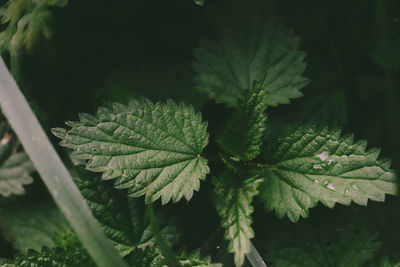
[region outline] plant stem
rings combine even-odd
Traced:
[[[181,267],[181,265],[169,245],[168,245],[163,237],[159,227],[158,222],[156,218],[154,213],[154,209],[151,203],[147,205],[148,211],[151,227],[151,229],[155,237],[156,241],[157,244],[160,250],[166,261],[170,267]]]
[[[86,202],[73,181],[71,176],[54,149],[42,128],[39,122],[4,63],[0,57],[0,106],[3,112],[13,129],[19,138],[26,152],[31,159],[53,198],[59,207],[89,253],[98,266],[104,267],[125,266],[123,261],[102,232],[97,222],[94,218]]]

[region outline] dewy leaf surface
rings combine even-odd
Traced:
[[[104,180],[114,179],[115,188],[127,188],[129,196],[133,197],[146,196],[146,201],[154,201],[161,197],[162,203],[165,204],[171,200],[177,202],[183,197],[190,201],[194,190],[199,190],[200,183],[209,171],[207,160],[200,156],[201,152],[208,142],[207,123],[203,122],[200,114],[195,112],[192,107],[170,101],[165,104],[155,104],[145,99],[139,101],[133,100],[126,106],[119,104],[113,105],[113,109],[100,108],[95,116],[88,114],[80,114],[80,122],[67,122],[72,129],[67,131],[63,129],[53,129],[54,134],[63,139],[59,144],[73,149],[73,155],[78,158],[88,160],[86,167],[89,171],[101,172]]]
[[[367,205],[367,200],[384,201],[386,194],[397,194],[397,188],[396,176],[390,169],[390,160],[378,160],[379,149],[366,150],[366,141],[353,142],[353,135],[340,136],[341,130],[318,127],[293,127],[285,129],[279,134],[266,141],[266,152],[264,156],[267,160],[268,165],[264,165],[260,167],[259,173],[264,179],[260,192],[267,210],[275,210],[278,217],[288,216],[290,220],[294,222],[298,220],[299,216],[308,217],[308,209],[314,206],[320,201],[328,207],[333,207],[337,203],[348,205],[353,201],[361,205]]]
[[[78,168],[79,177],[75,180],[82,194],[87,201],[94,216],[100,224],[107,237],[111,240],[121,256],[125,256],[132,252],[135,248],[141,248],[154,245],[154,238],[150,228],[150,224],[145,213],[145,205],[141,199],[127,197],[125,192],[120,190],[114,189],[110,181],[103,181],[96,175],[85,171]],[[174,226],[163,223],[161,232],[164,236],[168,237],[170,242],[176,238],[176,230]]]
[[[267,74],[265,86],[268,96],[266,100],[268,105],[288,104],[290,99],[303,96],[299,90],[308,83],[308,79],[302,76],[306,66],[303,52],[298,51],[299,39],[293,36],[292,32],[277,19],[267,4],[256,0],[250,0],[244,5],[242,1],[235,1],[228,7],[216,12],[220,17],[222,28],[216,35],[222,37],[215,41],[203,41],[194,52],[195,60],[193,66],[196,72],[196,78],[197,88],[208,95],[219,103],[224,103],[230,106],[236,106],[239,99],[243,97],[245,90],[251,90],[255,82],[261,82]]]
[[[246,161],[254,159],[260,152],[260,148],[262,144],[262,139],[266,128],[265,124],[267,117],[265,113],[267,106],[265,99],[266,95],[266,91],[264,89],[264,83],[257,83],[253,90],[247,94],[245,100],[241,102],[232,117],[228,119],[227,124],[221,131],[216,140],[220,147],[227,153],[237,160],[242,160]]]
[[[262,180],[255,177],[249,178],[238,184],[236,183],[241,179],[228,171],[226,171],[219,176],[214,178],[213,182],[215,186],[216,200],[216,204],[218,213],[222,219],[221,223],[223,228],[225,228],[225,237],[229,242],[228,250],[234,254],[234,261],[237,266],[242,266],[245,258],[245,254],[249,253],[251,248],[250,239],[254,237],[254,232],[251,226],[252,220],[251,215],[253,212],[253,208],[251,204],[254,196],[258,194],[257,187]]]

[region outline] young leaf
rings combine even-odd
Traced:
[[[17,257],[13,260],[5,260],[2,262],[0,262],[0,267],[52,267],[75,266],[82,266],[93,267],[97,266],[94,263],[81,246],[75,245],[77,246],[70,246],[64,249],[59,247],[52,249],[46,248],[42,249],[41,253],[34,251],[29,251],[28,255],[22,255]]]
[[[94,216],[99,222],[108,238],[113,241],[114,245],[119,252],[121,256],[125,256],[132,252],[137,247],[144,247],[154,245],[154,238],[149,223],[145,214],[145,205],[140,199],[127,197],[124,191],[114,189],[110,182],[102,181],[97,175],[86,172],[78,168],[79,177],[75,180],[83,196],[85,197]],[[170,225],[165,225],[161,232],[163,235],[169,237],[170,243],[176,236],[176,230],[174,226]],[[175,236],[170,234],[175,232]]]
[[[50,248],[56,246],[59,238],[63,233],[68,233],[71,231],[67,222],[62,214],[54,204],[42,203],[34,204],[24,203],[24,205],[10,205],[3,209],[0,214],[0,229],[6,238],[12,241],[13,247],[21,252],[21,253],[26,254],[29,249],[40,251],[44,247]]]
[[[364,266],[367,261],[371,259],[381,246],[378,231],[368,226],[365,217],[359,218],[350,216],[342,216],[343,213],[332,216],[325,216],[308,221],[293,225],[288,225],[282,228],[282,222],[278,225],[273,226],[267,225],[270,229],[268,231],[267,245],[265,251],[266,257],[273,266],[310,267],[330,266],[341,267],[359,267]]]
[[[34,171],[33,165],[28,156],[24,152],[12,153],[8,150],[10,136],[6,135],[0,141],[0,195],[7,197],[13,194],[24,194],[24,190],[23,185],[29,184],[33,182],[33,178],[29,175]]]
[[[80,114],[80,122],[67,122],[73,128],[67,131],[63,129],[53,129],[53,133],[62,139],[60,145],[71,148],[75,157],[89,160],[86,166],[88,170],[96,172],[103,172],[102,177],[105,180],[115,179],[114,186],[118,188],[127,188],[129,196],[133,197],[146,196],[146,201],[154,201],[161,197],[163,205],[170,201],[177,202],[183,197],[190,201],[194,190],[199,190],[200,180],[204,180],[206,175],[209,171],[207,160],[200,156],[201,152],[208,142],[207,123],[203,122],[200,114],[195,112],[192,107],[170,101],[165,104],[154,104],[145,99],[138,101],[132,100],[127,107],[116,103],[111,110],[104,108],[99,108],[96,116],[85,114]]]
[[[299,90],[308,83],[308,79],[302,76],[306,66],[303,52],[298,51],[299,39],[293,36],[291,31],[282,24],[272,13],[269,6],[259,1],[248,1],[245,5],[240,1],[235,1],[229,8],[219,12],[223,18],[222,23],[225,27],[220,34],[221,39],[215,42],[203,41],[194,52],[196,61],[192,64],[197,74],[195,81],[199,90],[208,94],[210,98],[214,98],[219,103],[224,103],[230,106],[236,106],[239,99],[243,97],[245,90],[252,90],[255,81],[260,82],[266,75],[265,89],[267,93],[267,104],[273,106],[280,104],[287,104],[291,98],[296,98],[303,95]]]
[[[275,210],[278,217],[288,216],[291,221],[296,222],[300,216],[308,217],[308,209],[316,205],[318,201],[329,207],[333,207],[337,202],[348,206],[352,201],[361,205],[367,205],[367,200],[384,201],[386,194],[396,194],[397,190],[396,176],[390,169],[390,160],[378,160],[379,150],[375,149],[366,151],[366,141],[353,142],[353,135],[340,136],[341,130],[318,127],[293,127],[282,131],[280,136],[266,142],[269,149],[265,156],[268,160],[268,164],[261,167],[258,172],[260,176],[264,177],[264,181],[260,190],[267,211]],[[275,146],[271,145],[275,141]]]
[[[251,204],[254,196],[258,194],[257,187],[263,180],[254,177],[244,180],[240,185],[240,178],[229,172],[226,171],[219,176],[214,178],[213,182],[215,186],[215,192],[217,196],[216,200],[217,210],[222,219],[222,227],[226,229],[225,233],[225,237],[229,242],[229,251],[235,254],[234,259],[236,266],[242,266],[245,258],[245,254],[249,253],[251,248],[250,239],[254,237],[254,233],[251,227],[252,220],[251,215],[253,211]]]
[[[244,101],[242,101],[232,117],[228,119],[227,125],[221,131],[216,140],[222,150],[231,155],[234,159],[247,161],[255,158],[260,153],[260,149],[264,132],[266,128],[265,123],[267,116],[265,113],[267,106],[265,99],[266,95],[265,87],[264,83],[257,83],[252,91],[248,93]]]

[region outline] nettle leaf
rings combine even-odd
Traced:
[[[262,181],[256,177],[249,178],[240,183],[240,177],[225,170],[220,176],[213,178],[213,183],[215,187],[215,192],[217,196],[216,201],[217,210],[222,219],[221,223],[222,227],[226,229],[225,233],[225,237],[229,242],[228,250],[234,254],[234,259],[236,266],[242,266],[245,258],[245,254],[249,253],[251,246],[250,239],[254,237],[254,232],[251,226],[252,220],[251,215],[253,212],[253,208],[251,204],[254,196],[258,194],[257,187]]]
[[[232,117],[228,119],[227,124],[221,131],[216,140],[222,150],[231,155],[234,159],[247,161],[255,158],[260,152],[260,148],[262,144],[263,135],[266,129],[265,124],[267,117],[265,113],[267,106],[267,102],[265,101],[266,93],[264,83],[257,83],[254,89],[248,93],[244,101],[241,102]]]
[[[230,106],[237,106],[238,100],[244,97],[245,90],[251,90],[256,82],[262,81],[266,75],[265,89],[268,97],[266,99],[268,105],[288,104],[290,99],[303,96],[299,90],[308,83],[308,79],[302,76],[306,66],[304,61],[305,53],[298,51],[299,41],[283,23],[273,15],[268,4],[257,1],[246,2],[246,5],[238,1],[217,13],[221,17],[221,24],[225,27],[217,35],[222,37],[216,41],[202,41],[199,48],[194,50],[195,61],[193,66],[197,74],[195,80],[200,91],[204,92],[219,103],[224,103]]]
[[[121,256],[125,256],[132,252],[137,247],[141,248],[154,245],[155,243],[152,231],[151,232],[150,224],[145,213],[145,205],[140,199],[127,197],[124,191],[114,189],[112,185],[109,181],[103,181],[96,175],[88,173],[83,170],[78,169],[79,176],[76,180],[77,185],[85,199],[86,199],[93,214],[100,224],[108,238],[112,241],[119,252]],[[171,244],[176,238],[176,227],[164,222],[161,232]]]
[[[12,136],[8,134],[4,134],[4,135],[0,141],[0,195],[7,197],[12,194],[16,194],[20,195],[25,193],[23,185],[29,184],[33,182],[33,178],[29,175],[34,171],[34,167],[28,156],[25,152],[13,152],[11,141]]]
[[[378,231],[365,224],[369,218],[362,218],[343,216],[339,213],[334,216],[328,216],[317,218],[314,220],[300,223],[290,226],[282,227],[282,223],[274,227],[269,226],[268,237],[266,240],[265,258],[269,260],[268,265],[289,267],[316,267],[325,266],[346,267],[351,266],[353,267],[364,266],[367,261],[373,258],[375,254],[380,248],[379,235]]]
[[[333,207],[337,203],[348,205],[353,201],[361,205],[367,205],[367,200],[384,201],[386,194],[397,194],[397,188],[396,176],[390,169],[391,162],[387,160],[377,160],[380,152],[377,148],[366,151],[366,141],[353,142],[353,135],[340,135],[341,131],[337,129],[331,129],[319,127],[292,127],[284,129],[279,136],[266,141],[267,150],[264,156],[269,164],[259,168],[259,174],[265,179],[260,190],[267,211],[275,210],[278,217],[288,216],[290,220],[294,222],[298,220],[299,216],[307,217],[309,208],[313,207],[320,201],[328,207]]]
[[[130,265],[136,267],[167,267],[167,263],[165,259],[159,251],[154,247],[147,247],[144,249],[138,249],[133,252],[127,259]],[[190,253],[183,251],[178,256],[178,260],[182,267],[222,267],[222,265],[220,264],[211,263],[211,257],[202,257],[198,250]]]
[[[163,205],[171,200],[176,203],[183,197],[190,201],[194,191],[200,190],[200,180],[204,180],[209,171],[206,160],[200,154],[208,142],[207,123],[202,121],[201,114],[194,111],[193,107],[182,104],[177,105],[173,101],[169,101],[165,104],[155,104],[145,99],[139,101],[133,100],[126,106],[119,104],[114,104],[112,110],[105,108],[100,108],[95,116],[88,114],[80,114],[80,122],[70,122],[66,123],[73,129],[67,130],[59,128],[53,129],[53,133],[62,139],[60,145],[73,149],[73,156],[82,159],[88,159],[86,169],[95,172],[101,172],[104,180],[115,180],[114,186],[121,189],[127,188],[130,197],[138,197],[145,195],[147,201],[154,201],[161,197]]]
[[[0,229],[4,236],[11,241],[14,248],[25,254],[31,249],[32,250],[40,251],[44,247],[52,248],[58,244],[59,240],[63,233],[70,233],[71,231],[67,222],[62,214],[54,204],[50,203],[24,203],[24,205],[10,205],[1,210],[0,215]]]
[[[0,267],[53,267],[76,266],[83,266],[94,267],[96,266],[83,248],[79,245],[71,246],[65,248],[59,248],[59,247],[51,249],[47,248],[43,248],[41,252],[29,251],[28,255],[24,255],[18,256],[13,260],[5,260],[2,262],[0,262]]]

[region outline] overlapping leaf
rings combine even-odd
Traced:
[[[324,266],[347,267],[349,266],[354,267],[366,266],[365,263],[372,258],[381,246],[379,239],[379,234],[377,230],[367,224],[367,218],[363,216],[358,217],[353,214],[346,213],[344,217],[343,213],[317,218],[313,218],[298,224],[287,225],[283,228],[281,220],[279,225],[268,225],[269,228],[267,232],[268,237],[266,241],[265,258],[269,260],[270,265],[280,267],[319,267]]]
[[[254,196],[258,194],[257,187],[261,182],[262,180],[255,177],[247,179],[240,183],[240,178],[227,171],[214,178],[213,182],[215,186],[215,192],[217,196],[216,200],[217,210],[222,219],[222,225],[225,229],[225,237],[229,242],[228,250],[234,254],[234,259],[236,266],[242,266],[245,258],[245,254],[249,253],[251,248],[250,239],[254,237],[254,232],[251,226],[252,220],[251,215],[253,212],[253,208],[251,204]]]
[[[259,174],[265,179],[260,191],[267,210],[275,210],[279,217],[288,216],[291,221],[297,221],[299,216],[308,217],[308,209],[316,205],[318,201],[329,207],[333,207],[337,202],[348,206],[352,201],[361,205],[367,205],[367,200],[384,201],[386,194],[396,194],[397,190],[396,176],[390,168],[390,161],[378,159],[379,149],[366,150],[366,141],[353,142],[353,135],[340,136],[340,130],[317,127],[292,127],[282,131],[278,136],[274,136],[272,140],[267,140],[265,156],[268,164],[260,167]]]
[[[223,28],[218,34],[222,38],[217,41],[203,41],[194,52],[196,61],[192,64],[197,74],[196,78],[197,88],[208,95],[219,103],[224,103],[230,106],[236,106],[239,99],[243,97],[246,90],[251,90],[255,82],[260,82],[267,75],[265,86],[268,96],[266,100],[268,105],[275,106],[279,104],[287,104],[291,98],[296,98],[303,95],[299,90],[307,84],[308,80],[302,76],[305,69],[304,56],[303,52],[298,51],[299,41],[288,28],[283,25],[272,13],[269,6],[264,2],[251,0],[244,4],[240,1],[235,1],[228,8],[216,13],[220,15],[221,24]]]
[[[162,203],[165,204],[171,200],[177,202],[183,197],[190,200],[194,190],[199,190],[200,183],[209,171],[206,160],[200,154],[208,142],[207,123],[203,122],[200,114],[195,112],[193,108],[182,104],[178,105],[171,101],[164,104],[154,104],[147,100],[143,99],[139,101],[133,100],[126,106],[119,104],[115,104],[112,110],[100,107],[96,116],[88,114],[80,114],[80,122],[67,122],[73,129],[67,130],[59,128],[53,129],[53,133],[62,139],[61,145],[73,149],[73,157],[89,160],[86,166],[89,171],[101,172],[104,180],[114,179],[115,188],[127,188],[129,196],[134,197],[145,195],[147,201],[154,201],[161,197]]]
[[[145,211],[145,205],[141,199],[127,197],[124,191],[114,189],[111,182],[103,181],[95,175],[91,174],[79,169],[79,177],[76,181],[79,188],[82,194],[86,199],[93,214],[100,224],[108,238],[113,242],[122,257],[128,254],[138,247],[154,246],[154,239]],[[172,225],[164,223],[161,232],[171,243],[175,240],[177,235],[175,227]]]

